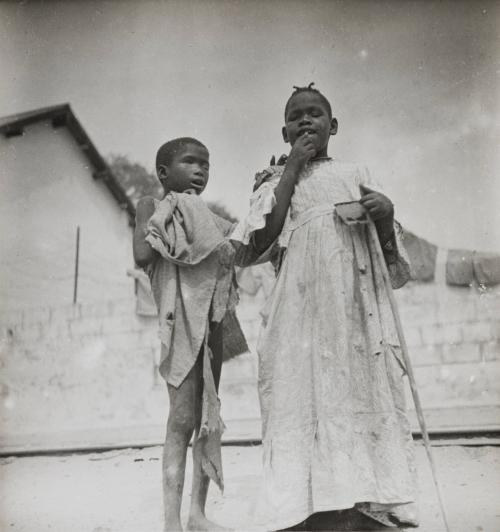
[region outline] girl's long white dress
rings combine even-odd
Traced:
[[[257,508],[257,522],[264,523],[267,529],[280,529],[296,524],[316,512],[357,507],[372,516],[398,512],[402,506],[415,500],[415,475],[411,433],[405,410],[403,383],[404,368],[392,314],[373,246],[365,225],[344,225],[333,208],[336,203],[360,199],[359,183],[374,187],[365,168],[330,160],[310,163],[299,178],[279,243],[286,251],[273,292],[268,303],[258,345],[259,367],[259,389],[262,415],[264,480]],[[275,202],[273,191],[282,173],[282,166],[267,170],[269,179],[253,194],[249,216],[239,224],[231,238],[252,246],[252,231],[262,227]],[[403,251],[389,268],[394,287],[402,286],[408,277],[408,264]]]

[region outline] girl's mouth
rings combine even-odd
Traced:
[[[303,135],[307,134],[311,135],[316,134],[316,131],[312,129],[308,128],[306,129],[300,130],[298,136],[299,137],[303,136]]]

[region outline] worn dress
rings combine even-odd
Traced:
[[[257,509],[257,520],[270,529],[284,528],[302,521],[313,513],[355,507],[385,522],[388,512],[403,515],[400,506],[415,500],[415,475],[410,427],[406,416],[402,377],[404,372],[396,330],[381,272],[366,225],[344,225],[335,212],[335,203],[360,199],[359,184],[376,188],[365,168],[328,159],[310,163],[299,177],[282,233],[274,246],[286,250],[274,289],[264,312],[264,320],[257,349],[259,357],[259,389],[262,413],[264,480]],[[235,228],[232,238],[250,249],[247,258],[252,255],[252,233],[265,225],[265,217],[275,205],[274,189],[282,174],[282,167],[271,167],[264,174],[264,182],[252,196],[249,215]],[[389,267],[393,287],[400,287],[409,277],[409,268],[402,251]],[[414,516],[400,518],[414,524]]]

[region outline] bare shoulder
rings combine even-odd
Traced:
[[[141,209],[150,208],[155,206],[155,198],[151,196],[145,196],[141,198],[140,198],[137,204],[137,209]]]
[[[137,216],[141,216],[152,215],[155,209],[155,198],[151,196],[143,196],[138,202],[136,208],[136,212]]]

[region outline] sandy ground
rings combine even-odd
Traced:
[[[161,532],[161,447],[144,449],[129,449],[104,452],[53,456],[9,457],[0,459],[0,528],[2,532]],[[438,468],[452,532],[500,532],[500,447],[483,446],[479,447],[444,446],[433,448]],[[207,513],[209,517],[238,531],[248,530],[251,526],[252,505],[259,487],[261,446],[224,446],[223,451],[226,487],[223,497],[214,487],[210,490]],[[420,443],[417,448],[419,476],[421,532],[441,532],[443,527],[424,449]]]

